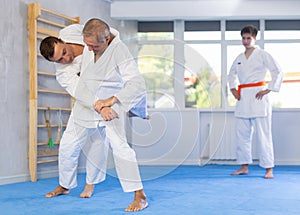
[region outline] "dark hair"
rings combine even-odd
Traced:
[[[253,25],[247,25],[243,27],[241,31],[241,36],[246,33],[248,33],[252,35],[250,36],[256,37],[257,35],[258,29]]]
[[[40,52],[43,57],[49,61],[53,61],[49,59],[52,58],[54,54],[54,48],[55,44],[59,43],[63,43],[64,42],[60,39],[56,37],[50,36],[48,36],[41,41],[40,46]]]

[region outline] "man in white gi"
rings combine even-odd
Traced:
[[[228,78],[229,86],[233,95],[237,100],[236,108],[235,112],[236,122],[237,159],[237,162],[242,165],[240,169],[232,173],[232,176],[244,174],[248,174],[248,164],[252,163],[251,147],[254,128],[257,135],[259,151],[259,165],[267,170],[264,178],[268,179],[273,177],[274,157],[271,124],[272,107],[267,94],[272,91],[279,92],[283,77],[281,69],[270,54],[256,46],[255,46],[257,31],[256,27],[249,25],[251,26],[246,26],[241,30],[242,42],[245,48],[245,52],[240,54],[234,61],[229,73]],[[267,72],[271,74],[272,78],[268,85],[265,84],[265,80]]]
[[[66,27],[59,32],[59,38],[53,37],[48,37],[42,40],[40,46],[40,52],[48,61],[55,62],[56,72],[56,78],[60,85],[73,97],[75,97],[75,91],[79,78],[80,69],[81,69],[82,56],[84,45],[82,34],[83,25],[75,24]],[[84,190],[80,195],[81,198],[90,198],[94,189],[94,185],[104,180],[106,176],[106,172],[108,145],[104,143],[100,140],[104,138],[99,135],[105,135],[95,131],[88,136],[89,147],[83,150],[87,159],[86,162],[86,184]],[[72,111],[68,122],[67,129],[63,134],[60,145],[65,143],[63,142],[72,142],[73,136],[67,135],[73,121],[73,111]],[[69,190],[58,189],[46,194],[46,197],[51,197],[62,194],[68,194]],[[76,160],[76,165],[77,167],[78,160]],[[64,153],[62,151],[58,154]]]
[[[81,76],[75,94],[77,99],[74,106],[74,113],[82,113],[75,118],[77,136],[80,138],[83,131],[92,129],[96,123],[100,131],[105,130],[107,138],[109,139],[114,158],[117,174],[124,192],[135,192],[134,201],[124,210],[129,211],[140,211],[148,206],[140,176],[135,153],[133,149],[129,147],[126,138],[124,120],[125,113],[139,101],[146,91],[144,79],[139,71],[135,61],[124,43],[120,40],[118,32],[112,29],[104,22],[98,19],[91,19],[85,25],[83,32],[84,41],[87,46],[89,51],[93,51],[95,57],[91,58],[86,54],[84,50]],[[101,114],[91,111],[90,104],[94,104],[95,109]],[[90,98],[89,95],[96,95]],[[84,103],[89,100],[91,102]]]

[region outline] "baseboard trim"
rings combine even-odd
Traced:
[[[23,182],[29,182],[31,179],[29,174],[20,174],[22,175],[17,175],[4,177],[0,177],[0,185],[11,184]],[[43,179],[49,178],[53,178],[58,177],[58,170],[53,170],[49,171],[46,171],[38,172],[37,175],[38,180]],[[80,167],[82,168],[78,168],[78,173],[85,173],[85,167]]]

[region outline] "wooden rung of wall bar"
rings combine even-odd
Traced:
[[[79,23],[80,21],[79,22],[79,17],[75,17],[75,18],[61,14],[57,12],[52,11],[44,8],[41,8],[41,11],[46,12],[46,13],[54,15],[70,21],[72,23]]]
[[[60,111],[68,111],[69,112],[73,110],[70,108],[66,108],[52,107],[38,107],[38,110],[45,110]]]
[[[36,72],[40,75],[52,76],[56,76],[57,75],[53,72],[37,71],[39,72]]]
[[[39,157],[55,156],[59,155],[58,154],[58,149],[56,148],[48,148],[50,147],[38,150],[37,155]]]
[[[67,26],[62,24],[61,24],[51,21],[41,18],[36,19],[40,22],[49,24],[50,25],[55,26],[60,28],[64,28]]]
[[[37,33],[39,33],[50,36],[58,37],[59,33],[60,32],[51,29],[40,26],[37,26]]]
[[[38,153],[37,157],[40,158],[48,157],[52,157],[56,156],[54,157],[58,156],[58,152],[54,153],[48,153],[50,154],[44,153],[46,154],[40,153],[38,151]]]
[[[69,95],[67,92],[63,91],[52,90],[42,89],[38,89],[38,92],[41,93],[47,93],[58,94],[65,95]]]
[[[38,34],[37,36],[37,40],[38,39],[42,40],[47,36],[43,35]]]
[[[58,162],[58,158],[54,159],[49,159],[41,160],[37,160],[37,164],[48,163],[54,162]]]
[[[45,124],[38,124],[37,127],[40,128],[47,128],[47,125]],[[50,124],[50,127],[53,128],[57,128],[61,125],[57,124]],[[60,126],[65,127],[66,127],[66,124],[64,124]]]
[[[47,146],[48,144],[48,142],[40,142],[36,144],[39,146]],[[58,145],[61,143],[58,141],[54,141],[54,145]]]

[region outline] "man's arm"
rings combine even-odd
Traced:
[[[111,120],[119,117],[115,110],[113,108],[109,107],[104,107],[100,110],[99,114],[100,113],[102,117],[105,121],[109,121]]]
[[[80,71],[80,64],[73,62],[75,63],[67,64],[59,64],[57,63],[55,64],[56,68],[56,78],[60,85],[73,97],[77,100],[81,100],[79,101],[86,107],[93,109],[93,104],[95,101],[95,97],[92,93],[87,90],[88,89],[85,85],[82,89],[84,89],[84,95],[79,97],[77,92],[76,91],[78,87],[79,81],[80,78],[78,74]]]
[[[116,53],[115,57],[118,63],[118,70],[122,77],[124,84],[123,88],[118,92],[114,96],[120,104],[122,109],[128,111],[138,103],[143,97],[146,93],[146,88],[145,81],[143,77],[138,68],[137,64],[125,44],[121,43],[119,48]]]
[[[117,103],[119,103],[119,100],[114,96],[111,97],[105,100],[97,100],[93,105],[94,108],[99,114],[103,108],[106,107],[110,107]]]
[[[238,90],[235,88],[231,88],[233,89],[230,89],[232,94],[235,98],[235,99],[240,100],[240,95],[238,94]]]
[[[75,97],[75,92],[79,79],[78,73],[80,72],[80,68],[76,68],[76,66],[71,63],[72,64],[61,64],[55,63],[56,71],[56,79],[60,85],[62,87],[73,97]]]
[[[100,113],[103,107],[110,107],[117,103],[119,104],[124,111],[128,111],[138,103],[139,103],[146,94],[146,87],[144,79],[140,72],[136,63],[126,46],[122,42],[120,44],[114,53],[112,57],[115,59],[117,72],[121,74],[124,85],[122,89],[118,91],[115,95],[105,100],[99,100],[94,103],[94,107],[97,112]]]

